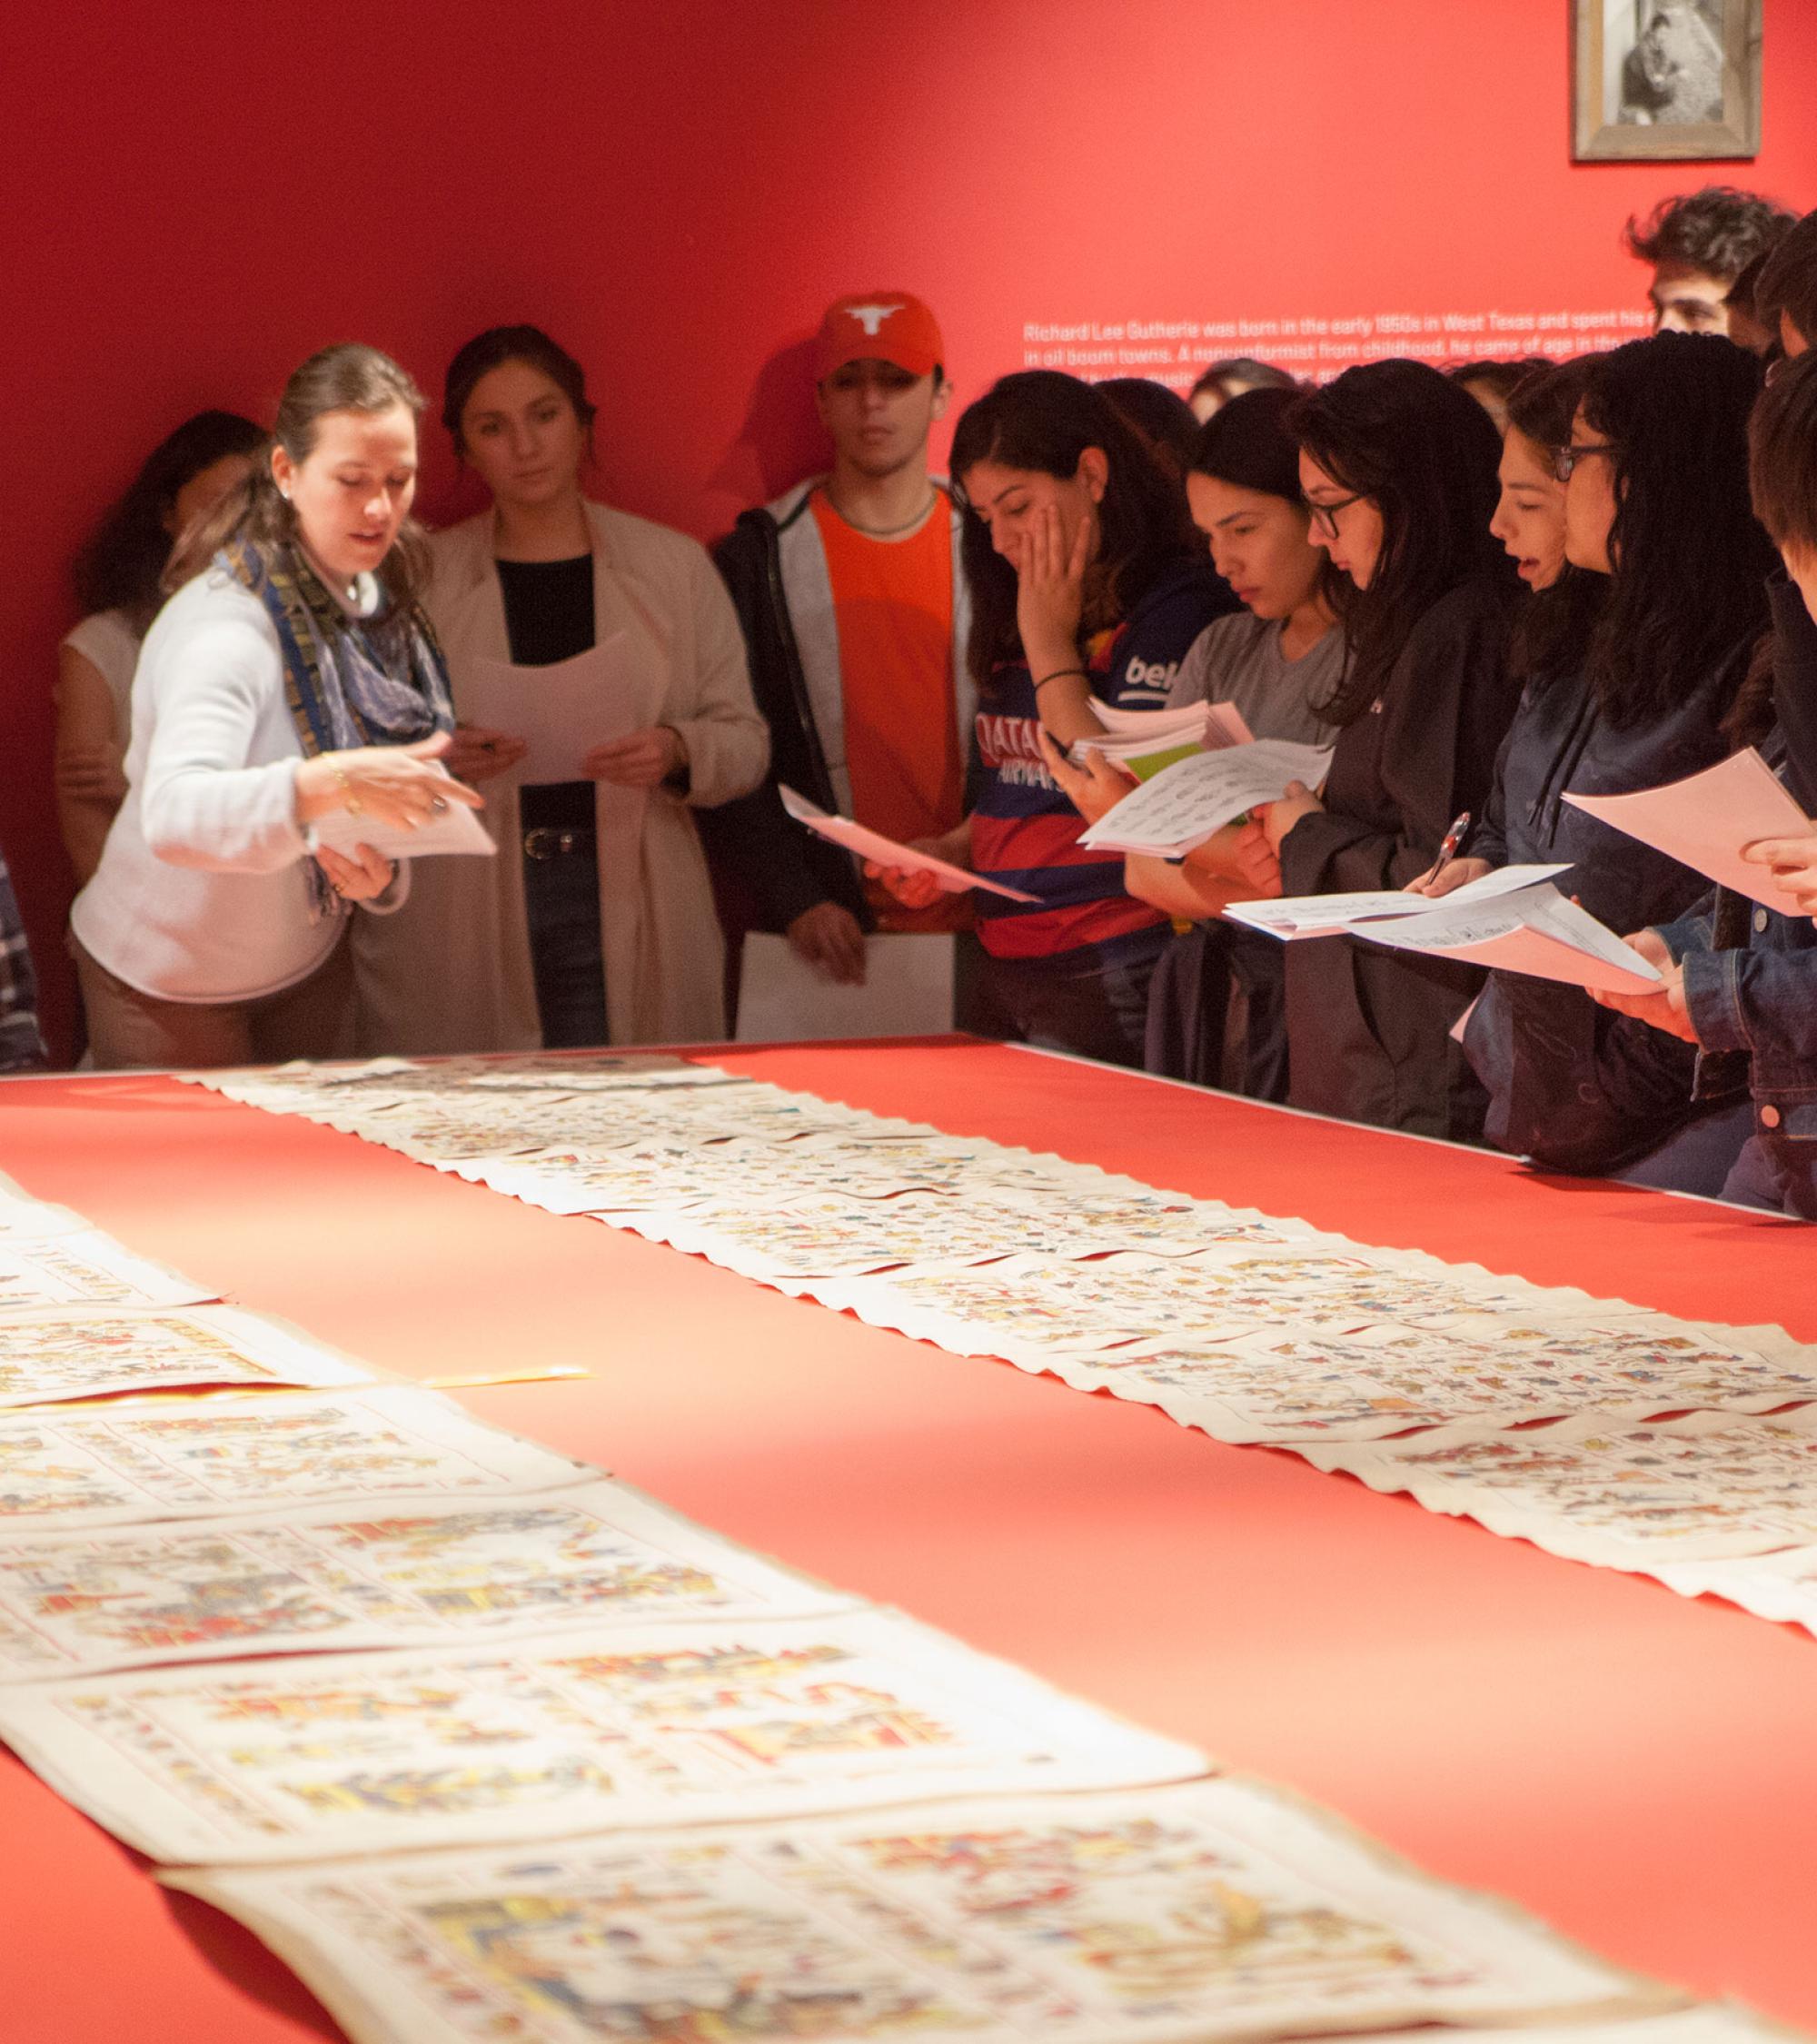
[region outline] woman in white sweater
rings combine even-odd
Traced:
[[[417,603],[422,542],[410,523],[422,397],[405,372],[375,350],[350,343],[313,356],[286,385],[269,455],[183,545],[167,578],[177,590],[148,632],[134,685],[126,797],[71,916],[76,961],[97,1067],[203,1067],[335,1055],[352,1046],[354,1021],[345,931],[350,903],[382,912],[403,898],[399,870],[364,844],[349,857],[311,845],[310,826],[336,810],[410,830],[452,802],[481,799],[431,763],[447,746],[452,716],[440,654]]]

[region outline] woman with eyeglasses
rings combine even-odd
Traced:
[[[1663,971],[1662,987],[1646,995],[1598,995],[1599,1003],[1663,1037],[1696,1049],[1698,1091],[1708,1096],[1739,1084],[1748,1096],[1743,1143],[1722,1189],[1723,1198],[1817,1221],[1817,933],[1799,877],[1809,870],[1817,844],[1805,838],[1749,844],[1743,854],[1784,898],[1779,911],[1721,888],[1676,923],[1641,931],[1627,941]],[[1750,420],[1752,498],[1757,515],[1777,546],[1787,572],[1769,589],[1773,630],[1771,669],[1752,673],[1735,719],[1740,738],[1752,738],[1807,815],[1817,814],[1817,358],[1792,362],[1771,384]]]
[[[1506,660],[1518,580],[1488,529],[1496,501],[1500,438],[1484,409],[1435,369],[1392,360],[1348,371],[1288,412],[1313,537],[1337,571],[1333,599],[1350,647],[1345,678],[1320,710],[1339,729],[1331,771],[1320,794],[1296,786],[1260,814],[1287,896],[1402,888],[1433,866],[1460,811],[1479,812],[1515,699]],[[1428,1136],[1469,1139],[1480,1130],[1483,1097],[1449,1033],[1482,982],[1474,969],[1331,938],[1288,947],[1286,985],[1291,1103],[1317,1111]]]
[[[1764,582],[1774,563],[1770,543],[1749,509],[1746,431],[1760,382],[1754,359],[1721,340],[1666,333],[1542,374],[1514,392],[1503,461],[1504,496],[1494,526],[1537,590],[1516,640],[1525,691],[1500,759],[1485,815],[1462,857],[1416,887],[1437,897],[1504,864],[1568,864],[1559,884],[1611,928],[1624,931],[1681,917],[1708,888],[1703,876],[1565,803],[1565,793],[1615,794],[1663,785],[1711,766],[1731,749],[1725,726],[1767,619]],[[1559,1167],[1715,1195],[1747,1134],[1745,1112],[1692,1103],[1693,1054],[1663,1036],[1643,1039],[1573,987],[1497,972],[1470,1016],[1464,1048],[1492,1096],[1485,1133],[1495,1144]]]

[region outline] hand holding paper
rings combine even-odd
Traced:
[[[446,854],[492,855],[497,848],[473,813],[483,799],[451,778],[438,764],[433,767],[434,787],[432,800],[442,806],[430,808],[423,821],[417,828],[385,821],[367,799],[356,811],[340,808],[318,816],[303,833],[306,848],[313,855],[324,848],[357,866],[362,865],[361,848],[365,847],[387,860],[396,860]]]
[[[1322,780],[1331,760],[1331,750],[1283,740],[1260,740],[1216,751],[1196,753],[1171,765],[1127,796],[1084,833],[1080,842],[1090,848],[1175,858],[1195,848],[1253,807],[1280,799],[1291,781],[1316,783]]]
[[[1745,850],[1762,841],[1811,838],[1812,827],[1756,749],[1749,748],[1697,774],[1654,789],[1613,796],[1564,795],[1564,801],[1730,888],[1779,912],[1789,913],[1788,898],[1765,864],[1751,861]]]
[[[848,819],[829,814],[785,785],[778,788],[786,813],[817,835],[884,868],[929,874],[942,892],[959,892],[975,887],[1017,901],[1032,902],[1038,898],[997,883],[938,858],[890,839]]]
[[[1817,834],[1798,837],[1764,839],[1744,846],[1742,856],[1748,863],[1770,869],[1773,885],[1782,892],[1792,909],[1817,918]]]

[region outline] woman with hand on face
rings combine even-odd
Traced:
[[[1817,931],[1800,892],[1787,892],[1782,912],[1719,888],[1677,922],[1632,935],[1627,941],[1663,971],[1661,990],[1644,995],[1596,995],[1598,1003],[1660,1036],[1695,1048],[1698,1096],[1720,1100],[1742,1084],[1749,1098],[1743,1142],[1721,1191],[1725,1198],[1817,1221]],[[1769,588],[1772,624],[1771,693],[1755,701],[1757,675],[1752,675],[1734,719],[1738,738],[1752,738],[1807,816],[1817,815],[1817,356],[1789,364],[1768,386],[1750,420],[1752,498],[1755,511],[1782,555],[1788,576]],[[1800,872],[1817,847],[1805,840],[1756,842],[1743,853],[1766,877]]]
[[[1487,528],[1496,501],[1500,439],[1484,409],[1441,372],[1413,362],[1389,361],[1350,370],[1288,412],[1313,536],[1340,573],[1332,593],[1350,652],[1342,685],[1318,707],[1340,732],[1322,796],[1296,786],[1260,813],[1287,896],[1400,888],[1431,867],[1459,810],[1479,811],[1515,698],[1506,670],[1516,577]],[[1294,1105],[1409,1132],[1468,1140],[1480,1127],[1482,1096],[1448,1034],[1482,982],[1473,968],[1332,938],[1286,948],[1287,1018]]]
[[[1752,358],[1717,341],[1667,333],[1541,374],[1514,393],[1503,459],[1504,494],[1494,525],[1536,593],[1516,637],[1515,664],[1526,685],[1482,821],[1462,857],[1415,888],[1435,897],[1504,864],[1566,864],[1559,885],[1601,921],[1620,931],[1681,916],[1708,889],[1703,876],[1569,805],[1566,793],[1613,794],[1659,787],[1713,765],[1731,749],[1725,725],[1766,622],[1765,579],[1775,562],[1749,504],[1746,432],[1760,383]],[[1746,1134],[1745,1116],[1693,1106],[1691,1055],[1617,1024],[1579,988],[1496,972],[1470,1016],[1464,1048],[1492,1096],[1485,1133],[1495,1144],[1559,1169],[1596,1172],[1688,1191],[1717,1193]]]
[[[1200,701],[1234,704],[1256,737],[1325,745],[1334,736],[1316,707],[1335,693],[1344,675],[1345,642],[1325,589],[1331,573],[1324,551],[1312,543],[1299,483],[1297,448],[1283,422],[1298,392],[1265,388],[1236,396],[1198,431],[1185,483],[1194,521],[1209,541],[1214,565],[1245,608],[1209,624],[1189,650],[1168,698],[1170,709]],[[1126,857],[1126,886],[1132,895],[1195,927],[1167,947],[1150,988],[1147,1065],[1151,1071],[1203,1084],[1228,1083],[1252,1096],[1284,1100],[1287,1083],[1284,948],[1273,938],[1217,919],[1225,903],[1279,894],[1279,867],[1259,824],[1231,824],[1177,863],[1138,854]],[[1075,769],[1047,744],[1049,769],[1087,817],[1096,819],[1133,785],[1121,770],[1094,753]],[[1243,1042],[1226,1055],[1226,1019],[1241,1018]]]
[[[448,371],[442,416],[459,455],[491,492],[490,509],[434,538],[429,609],[448,658],[459,724],[448,761],[455,774],[486,789],[499,858],[448,861],[417,878],[407,910],[361,947],[361,981],[373,1050],[421,1055],[720,1038],[724,1035],[722,944],[692,809],[721,804],[756,786],[768,764],[768,731],[752,701],[737,614],[703,548],[682,534],[589,501],[581,488],[594,413],[580,363],[537,328],[490,329],[462,348]],[[525,732],[546,734],[533,755]]]
[[[346,906],[394,908],[406,883],[393,864],[362,843],[348,857],[310,845],[310,826],[339,811],[394,831],[418,828],[453,802],[480,803],[436,766],[452,720],[439,650],[417,604],[423,542],[408,518],[416,481],[419,394],[404,372],[376,350],[349,343],[313,356],[286,384],[268,458],[184,537],[165,578],[174,593],[148,631],[134,685],[126,794],[95,871],[72,908],[73,941],[96,1066],[204,1067],[346,1054],[355,1040]]]
[[[963,512],[962,562],[972,605],[968,660],[980,696],[977,728],[983,784],[969,826],[968,861],[977,870],[1037,898],[1028,904],[981,892],[977,898],[988,995],[1008,1032],[1022,1040],[1127,1066],[1142,1062],[1149,979],[1170,935],[1165,917],[1125,892],[1123,859],[1081,848],[1082,819],[1060,786],[1043,743],[1065,749],[1104,730],[1094,707],[1163,708],[1187,653],[1209,620],[1234,607],[1192,527],[1183,491],[1095,388],[1058,372],[1024,372],[1004,378],[959,418],[950,461]],[[886,876],[899,898],[911,904],[932,891],[926,876]]]
[[[152,451],[135,479],[77,558],[74,579],[84,615],[59,646],[55,761],[59,826],[79,888],[94,872],[109,827],[125,794],[124,760],[130,732],[130,693],[141,645],[164,597],[162,580],[177,538],[244,478],[269,442],[263,429],[232,412],[209,410],[184,422]]]

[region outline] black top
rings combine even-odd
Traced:
[[[589,650],[595,644],[594,576],[591,553],[564,560],[547,561],[497,561],[511,660],[513,665],[531,667],[556,664]],[[586,828],[595,821],[593,784],[582,780],[529,787],[520,796],[525,828]]]
[[[1301,819],[1280,847],[1286,895],[1400,889],[1431,865],[1448,826],[1460,810],[1480,815],[1518,691],[1506,672],[1514,596],[1499,580],[1484,576],[1460,584],[1435,601],[1413,628],[1376,704],[1341,730],[1325,791],[1326,809]],[[1289,946],[1286,965],[1293,1105],[1423,1135],[1468,1139],[1479,1124],[1483,1100],[1447,1032],[1483,982],[1480,969],[1336,938]]]

